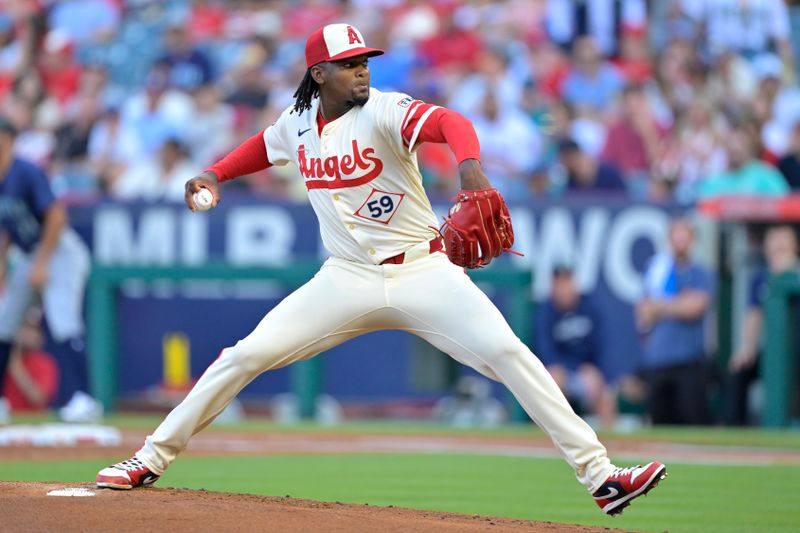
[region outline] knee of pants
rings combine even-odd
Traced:
[[[514,363],[525,357],[534,357],[521,341],[514,339],[516,341],[500,343],[493,345],[484,352],[481,356],[486,365],[493,369]]]
[[[240,371],[250,374],[257,373],[261,371],[264,365],[263,360],[259,353],[240,341],[233,346],[225,348],[220,355],[220,361],[223,361]]]

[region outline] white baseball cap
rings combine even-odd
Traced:
[[[326,25],[313,32],[308,38],[305,49],[307,68],[325,61],[336,61],[364,54],[370,57],[384,54],[383,50],[366,47],[361,33],[354,26],[344,23]]]

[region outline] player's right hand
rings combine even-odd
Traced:
[[[196,211],[197,207],[194,205],[193,194],[203,188],[207,189],[213,194],[212,208],[217,206],[220,200],[220,196],[217,177],[213,172],[204,172],[203,173],[187,181],[185,185],[185,202],[190,210]]]

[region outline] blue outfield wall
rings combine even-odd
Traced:
[[[534,271],[535,285],[531,298],[540,299],[548,294],[551,266],[564,262],[573,263],[581,290],[592,293],[603,313],[604,350],[600,356],[607,375],[613,379],[636,368],[641,354],[640,340],[635,332],[631,305],[641,293],[642,271],[650,257],[664,246],[669,206],[634,204],[621,198],[577,198],[557,203],[539,202],[511,206],[517,248],[525,257],[506,255],[502,260]],[[327,255],[320,241],[317,221],[309,205],[241,197],[229,192],[218,208],[207,213],[190,213],[183,205],[102,203],[70,207],[71,223],[91,247],[94,261],[108,265],[194,265],[223,260],[233,265],[290,264],[294,259],[316,257],[321,261]],[[162,380],[162,343],[165,333],[182,332],[191,340],[191,374],[197,378],[222,349],[248,333],[287,290],[268,282],[190,282],[125,285],[120,302],[119,391],[128,395],[158,385]],[[418,389],[412,376],[414,339],[403,332],[378,332],[351,341],[324,354],[324,390],[342,399],[385,400],[400,398],[429,398],[441,395],[445,390]],[[288,372],[284,368],[259,377],[242,395],[269,395],[289,390]],[[449,202],[435,204],[436,211],[444,214]],[[313,308],[304,319],[313,319]],[[496,300],[502,311],[502,296]]]

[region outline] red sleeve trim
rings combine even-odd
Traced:
[[[480,144],[476,133],[470,121],[457,112],[448,109],[421,103],[417,108],[417,112],[407,120],[408,124],[403,127],[403,139],[406,146],[412,149],[422,142],[447,143],[453,152],[459,164],[466,159],[480,160]],[[415,139],[414,134],[420,121],[423,121]],[[426,112],[432,108],[436,108],[426,116]],[[409,147],[409,143],[413,141],[415,145]]]
[[[273,165],[269,162],[265,143],[262,131],[248,139],[241,144],[222,159],[214,164],[206,170],[215,173],[219,182],[230,180],[240,176],[251,174],[265,169]]]

